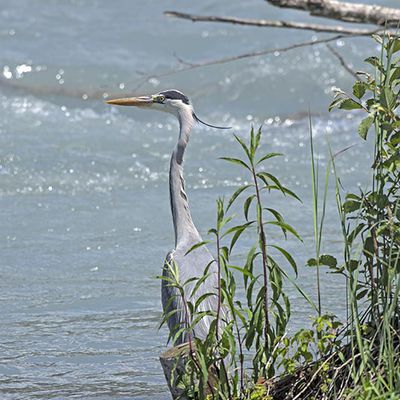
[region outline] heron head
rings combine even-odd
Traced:
[[[133,106],[152,109],[169,112],[175,114],[181,109],[193,108],[192,107],[188,98],[188,97],[179,91],[175,90],[166,90],[152,95],[148,95],[135,97],[131,97],[108,100],[107,103],[113,105],[129,106]]]
[[[180,91],[173,89],[169,90],[165,90],[153,95],[149,95],[108,100],[107,103],[112,105],[131,106],[140,107],[146,109],[153,109],[170,113],[174,115],[179,119],[186,118],[184,119],[191,118],[196,121],[208,126],[220,129],[231,129],[227,127],[220,127],[208,124],[198,118],[193,109],[193,107],[188,97]]]

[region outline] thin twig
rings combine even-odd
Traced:
[[[279,53],[287,52],[296,49],[305,47],[319,45],[317,44],[327,43],[341,39],[345,39],[355,37],[364,37],[364,35],[356,34],[353,35],[341,34],[326,38],[298,43],[288,46],[262,50],[244,53],[234,56],[225,57],[206,61],[202,61],[195,63],[184,62],[182,68],[175,68],[156,74],[149,75],[137,81],[137,85],[131,89],[133,90],[137,90],[143,86],[149,79],[154,78],[156,79],[199,68],[209,66],[223,64],[248,58],[250,58]],[[377,33],[382,32],[381,28],[372,32]]]
[[[258,19],[251,19],[228,16],[215,16],[211,15],[205,16],[175,11],[165,11],[164,15],[177,18],[189,20],[193,22],[207,22],[226,23],[238,25],[261,27],[283,28],[292,29],[309,30],[317,32],[322,32],[346,34],[366,35],[367,36],[371,34],[372,30],[362,29],[356,29],[339,26],[334,26],[290,21]]]
[[[319,374],[323,369],[328,362],[335,356],[335,353],[334,353],[328,357],[319,367],[315,372],[308,382],[306,386],[293,398],[293,400],[300,399],[302,394],[310,387],[314,380]]]
[[[183,59],[178,55],[174,52],[173,55],[176,60],[181,64],[185,65],[186,66],[192,67],[194,64]]]
[[[326,46],[330,51],[339,61],[343,68],[348,72],[354,77],[358,80],[359,78],[356,72],[351,68],[349,64],[346,63],[346,62],[339,52],[336,51],[330,44],[326,44]]]

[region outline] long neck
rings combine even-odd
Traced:
[[[190,213],[187,195],[186,195],[184,187],[183,168],[183,159],[185,150],[189,140],[190,133],[193,123],[193,118],[191,115],[179,114],[180,132],[178,141],[172,153],[170,165],[169,177],[171,206],[175,235],[175,247],[179,243],[184,242],[190,238],[201,238],[194,224]]]

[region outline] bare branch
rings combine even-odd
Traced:
[[[342,35],[336,35],[328,38],[303,42],[284,47],[262,50],[240,54],[238,55],[194,63],[178,58],[179,63],[184,66],[180,68],[176,67],[158,74],[152,74],[142,78],[141,80],[137,81],[137,85],[132,90],[136,90],[142,87],[149,79],[154,78],[158,79],[159,78],[203,67],[214,65],[222,64],[243,59],[278,53],[282,53],[304,47],[313,46],[324,43],[327,43],[341,39],[345,39],[365,35],[350,35],[344,34]],[[380,32],[377,30],[372,33]]]
[[[240,54],[235,56],[228,57],[195,63],[190,63],[186,61],[185,63],[190,65],[186,68],[180,70],[180,71],[218,64],[223,64],[228,62],[235,61],[243,59],[248,58],[277,53],[283,53],[292,50],[304,47],[317,45],[323,43],[328,43],[340,39],[351,37],[347,35],[337,35],[328,38],[308,41],[295,44],[289,46],[271,49],[262,50]],[[364,36],[362,35],[351,35],[354,36]]]
[[[373,31],[365,29],[355,29],[338,26],[334,26],[315,24],[278,20],[254,19],[249,19],[226,16],[221,17],[217,16],[204,16],[174,11],[165,11],[163,15],[190,20],[193,22],[208,22],[227,23],[239,25],[262,27],[284,28],[291,29],[309,30],[317,32],[322,32],[358,35],[370,35]]]
[[[384,26],[398,27],[400,19],[400,9],[367,4],[343,2],[335,0],[265,0],[271,4],[283,8],[291,8],[309,11],[311,15],[329,18],[347,22],[366,23]]]
[[[339,61],[340,63],[347,72],[348,72],[354,77],[358,80],[359,78],[357,74],[344,59],[340,54],[340,53],[335,50],[330,44],[327,44],[326,46],[331,52]]]
[[[194,64],[190,62],[185,60],[175,53],[173,53],[174,58],[181,64],[183,64],[183,65],[192,67]]]

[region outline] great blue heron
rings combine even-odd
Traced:
[[[199,311],[217,311],[218,303],[217,293],[218,287],[217,267],[213,257],[205,246],[201,246],[188,253],[193,246],[203,241],[193,222],[189,207],[188,200],[184,187],[183,168],[183,159],[185,150],[188,143],[191,130],[195,122],[199,122],[217,129],[230,129],[225,127],[214,126],[206,123],[197,117],[187,96],[177,90],[165,90],[154,95],[116,99],[107,101],[108,104],[146,108],[168,112],[176,116],[179,122],[179,137],[171,157],[169,175],[170,199],[175,236],[175,248],[168,253],[163,271],[163,276],[169,276],[170,271],[167,266],[175,265],[178,269],[181,284],[194,277],[201,278],[209,265],[208,276],[191,298],[193,284],[184,286],[185,298],[193,303],[203,295],[207,293],[213,293],[200,304]],[[174,288],[163,279],[162,284],[162,302],[165,314],[175,310],[168,320],[168,325],[172,334],[179,328],[186,325],[186,319],[187,313],[182,303],[182,299]],[[212,318],[208,316],[201,319],[193,328],[193,336],[204,340],[209,331]],[[177,337],[176,344],[188,341],[188,332]],[[225,313],[223,309],[220,316],[224,318]]]

